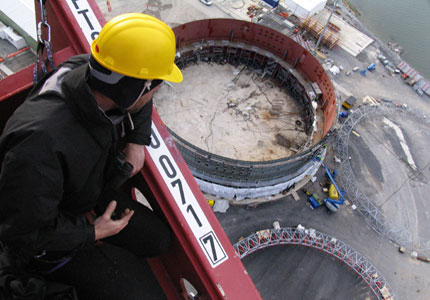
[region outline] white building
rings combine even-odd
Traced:
[[[25,40],[20,36],[15,33],[11,27],[8,27],[4,26],[0,21],[0,39],[4,39],[8,40],[17,50],[24,48],[26,44]]]
[[[324,8],[326,4],[327,0],[284,0],[284,4],[281,4],[283,7],[288,9],[293,14],[301,18],[305,19],[314,15],[321,11]]]
[[[35,42],[37,39],[35,13],[35,4],[34,0],[0,0],[0,11],[10,19],[15,25],[9,24],[7,25],[11,27],[25,38],[27,39],[27,43],[29,42],[28,38]],[[13,43],[15,47],[20,47],[20,42],[16,42],[16,35],[8,29],[3,33],[8,36],[8,40]],[[17,26],[20,28],[15,28]],[[20,31],[17,29],[21,29]]]

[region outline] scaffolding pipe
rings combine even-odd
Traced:
[[[319,45],[325,33],[326,29],[328,26],[330,20],[334,12],[338,2],[338,0],[336,0],[334,4],[334,6],[324,27],[320,36],[319,37],[317,42],[313,51],[313,55],[315,56]]]

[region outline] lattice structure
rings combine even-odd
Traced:
[[[237,254],[241,259],[259,250],[269,247],[281,245],[297,245],[310,247],[324,252],[338,259],[359,275],[359,276],[370,288],[377,299],[384,300],[394,300],[395,298],[393,291],[381,274],[364,256],[343,242],[326,234],[319,232],[314,229],[306,229],[300,226],[274,229],[261,230],[241,240],[234,245],[235,250]]]
[[[430,241],[420,237],[416,237],[408,230],[395,225],[360,189],[351,167],[349,156],[349,138],[351,133],[355,126],[365,119],[379,115],[388,115],[399,114],[409,118],[413,118],[419,122],[430,125],[430,118],[425,116],[420,112],[409,108],[404,105],[397,105],[386,103],[381,105],[368,106],[364,106],[354,111],[346,120],[342,127],[338,132],[335,144],[336,155],[341,161],[338,171],[338,182],[346,192],[350,201],[356,205],[360,213],[364,216],[366,221],[375,231],[396,243],[412,251],[417,251],[428,254],[430,253]],[[426,180],[421,171],[410,168],[411,177],[420,180]]]

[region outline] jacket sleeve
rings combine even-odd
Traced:
[[[151,141],[151,137],[152,111],[153,103],[152,99],[138,112],[130,115],[133,123],[134,129],[131,129],[131,125],[129,120],[127,120],[128,123],[126,127],[126,142],[138,144],[143,145],[149,145]]]
[[[63,194],[63,183],[64,177],[61,159],[52,149],[52,145],[42,139],[34,137],[35,133],[22,139],[6,152],[2,164],[0,176],[0,217],[4,220],[0,220],[0,238],[4,241],[36,253],[42,250],[55,251],[66,251],[76,249],[94,242],[95,236],[94,228],[87,220],[85,215],[73,215],[61,209],[61,201]]]

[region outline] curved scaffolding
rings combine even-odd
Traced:
[[[310,247],[324,252],[336,258],[345,264],[359,276],[369,287],[378,300],[394,300],[395,298],[393,290],[377,269],[361,254],[343,242],[326,234],[319,232],[314,229],[306,229],[300,225],[296,227],[277,228],[258,231],[234,244],[235,251],[241,259],[259,250],[269,247],[281,245],[296,245]]]
[[[391,240],[397,244],[410,250],[426,252],[430,252],[430,241],[420,237],[414,238],[410,231],[395,225],[360,189],[350,163],[349,156],[349,138],[355,126],[365,119],[371,117],[378,115],[400,114],[414,118],[424,124],[430,124],[430,119],[417,110],[411,109],[405,106],[386,103],[381,105],[368,105],[354,111],[346,120],[342,127],[338,132],[335,144],[335,149],[337,157],[341,160],[338,170],[338,181],[347,194],[350,201],[357,206],[358,211],[364,216],[366,221],[375,231]],[[411,175],[418,180],[422,180],[423,176],[419,169],[410,168]]]

